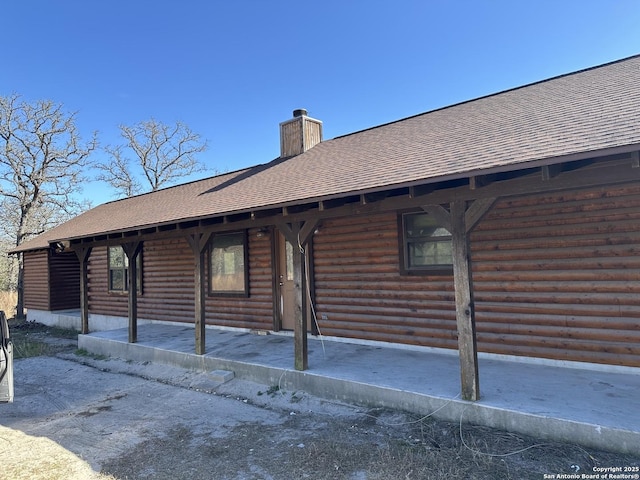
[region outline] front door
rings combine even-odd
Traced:
[[[280,317],[281,323],[280,328],[284,330],[294,330],[295,318],[295,293],[293,263],[293,246],[282,234],[278,234],[278,251],[280,306]]]

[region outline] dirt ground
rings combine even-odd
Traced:
[[[210,374],[157,365],[94,357],[75,349],[73,337],[59,338],[48,329],[33,329],[28,331],[32,343],[41,342],[49,346],[31,356],[15,361],[15,403],[0,405],[0,479],[236,479],[337,479],[360,480],[391,479],[538,479],[595,473],[597,468],[627,468],[631,478],[639,478],[640,456],[626,456],[583,448],[578,445],[541,443],[535,439],[490,428],[436,421],[427,413],[423,417],[385,409],[373,409],[323,400],[300,391],[283,391],[276,385],[264,385],[235,379],[221,385]]]

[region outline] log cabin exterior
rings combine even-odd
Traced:
[[[24,256],[25,265],[24,270],[24,282],[30,286],[25,291],[25,303],[33,309],[48,311],[73,310],[80,308],[80,290],[78,257],[72,252],[56,252],[52,249],[41,249]]]
[[[281,155],[270,163],[102,205],[16,248],[25,260],[25,303],[29,311],[55,310],[59,305],[53,297],[74,298],[82,313],[82,331],[90,331],[93,318],[127,319],[130,342],[136,342],[137,320],[195,323],[195,352],[205,352],[205,325],[271,332],[292,331],[295,339],[295,368],[307,369],[306,343],[308,334],[454,350],[460,354],[463,399],[478,399],[477,352],[520,357],[640,368],[640,57],[630,58],[473,100],[326,141],[322,141],[322,123],[298,109],[291,120],[281,123]],[[75,256],[74,270],[56,267]]]

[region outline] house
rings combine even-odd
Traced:
[[[516,357],[640,368],[640,55],[443,108],[322,142],[322,123],[300,110],[280,125],[281,155],[272,162],[98,206],[14,249],[25,257],[24,297],[30,318],[50,322],[60,310],[81,309],[81,331],[129,326],[129,342],[136,342],[138,321],[195,323],[195,352],[202,355],[205,348],[205,325],[265,332],[293,332],[296,369],[306,370],[308,334],[460,351],[462,399],[478,399],[477,352]]]

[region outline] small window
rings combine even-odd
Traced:
[[[238,233],[216,235],[212,240],[210,258],[210,291],[214,294],[247,296],[248,292],[248,274],[247,269],[248,265],[246,243],[246,235],[243,231]]]
[[[109,270],[108,277],[109,291],[116,292],[128,292],[128,282],[129,260],[121,246],[108,248],[108,262]],[[136,262],[137,270],[137,288],[138,294],[142,292],[141,258],[143,254],[139,253]]]
[[[401,233],[402,237],[401,252],[401,265],[403,273],[452,273],[452,252],[451,233],[445,228],[437,224],[436,220],[427,213],[421,212],[419,213],[409,213],[401,215]]]

